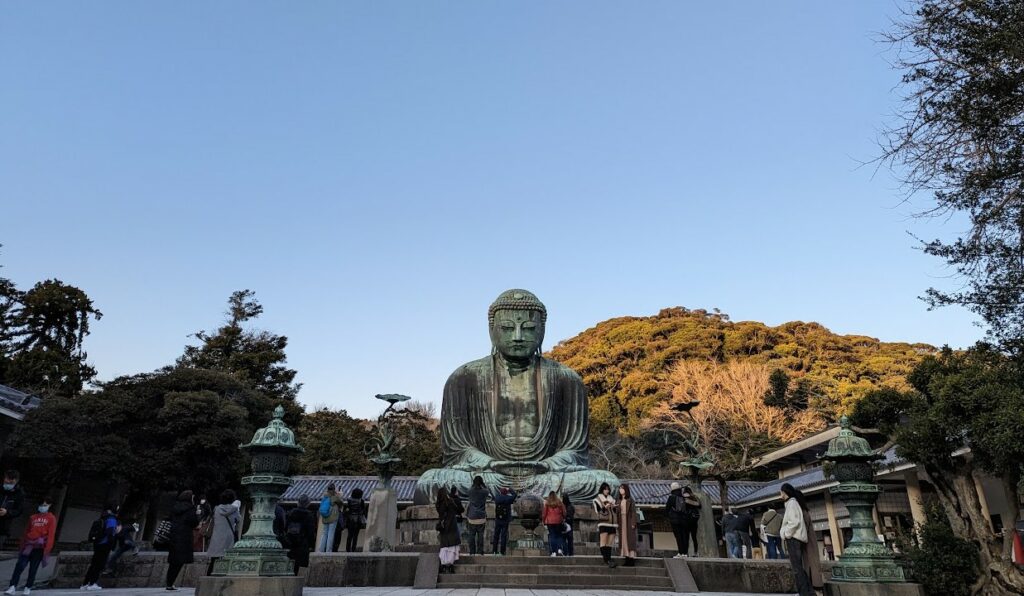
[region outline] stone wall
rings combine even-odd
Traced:
[[[311,553],[306,585],[313,587],[368,586],[413,586],[420,553],[409,553],[393,552],[389,553],[337,553]]]
[[[167,552],[141,552],[137,555],[126,554],[119,560],[117,576],[113,577],[102,576],[98,583],[105,588],[125,588],[164,587],[167,570]],[[92,557],[92,552],[78,551],[65,551],[58,554],[56,571],[51,586],[55,588],[78,588],[82,583]],[[209,560],[205,553],[195,553],[195,563],[185,566],[175,585],[181,587],[195,587],[197,577],[205,575]]]

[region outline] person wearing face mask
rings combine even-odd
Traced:
[[[10,524],[12,520],[20,516],[23,510],[24,500],[24,494],[19,483],[20,476],[18,470],[9,470],[5,472],[0,497],[0,542],[10,535]]]
[[[20,543],[18,559],[11,577],[9,587],[3,594],[11,595],[15,594],[17,585],[26,566],[30,569],[23,594],[27,595],[31,593],[40,564],[46,565],[55,541],[57,519],[50,511],[53,499],[49,497],[45,497],[29,520],[23,536]]]

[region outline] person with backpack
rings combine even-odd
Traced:
[[[347,530],[346,547],[346,552],[356,552],[358,544],[358,536],[360,531],[366,524],[367,504],[362,500],[363,492],[360,488],[356,488],[352,492],[350,497],[345,504],[344,510],[345,520],[345,529]]]
[[[19,483],[20,475],[16,469],[6,470],[0,493],[0,544],[4,543],[10,534],[10,522],[22,514],[24,506],[24,493]]]
[[[468,495],[468,507],[466,513],[466,517],[468,524],[469,546],[470,555],[483,555],[484,534],[486,527],[486,505],[489,492],[484,483],[482,476],[477,475],[474,479]]]
[[[111,576],[115,574],[117,563],[124,553],[134,549],[136,545],[134,537],[140,526],[136,523],[129,523],[133,521],[126,518],[123,514],[119,514],[119,523],[115,539],[115,546],[112,552],[108,558],[106,566],[102,575]]]
[[[344,507],[344,501],[337,492],[334,482],[328,484],[325,495],[321,498],[318,512],[321,525],[320,541],[316,552],[330,552],[335,550],[335,535],[341,513]]]
[[[20,577],[26,566],[30,569],[23,594],[29,595],[34,587],[35,578],[40,564],[46,564],[55,541],[57,521],[55,516],[49,511],[53,501],[51,497],[45,497],[38,507],[37,512],[31,516],[19,546],[19,556],[10,580],[10,584],[4,594],[9,595],[15,594]]]
[[[761,524],[765,535],[767,548],[767,559],[779,559],[786,556],[782,546],[782,540],[780,535],[783,518],[774,508],[770,508],[762,515]]]
[[[565,518],[563,528],[562,540],[564,549],[565,556],[574,556],[574,537],[575,509],[568,494],[563,493],[562,498],[563,505],[565,509]]]
[[[685,501],[682,494],[682,487],[680,483],[676,482],[672,482],[670,486],[670,492],[666,504],[666,512],[675,540],[677,547],[677,554],[672,558],[679,558],[686,557],[688,553],[688,537],[684,529],[685,519]]]
[[[692,542],[694,556],[698,556],[698,533],[699,521],[701,514],[701,504],[699,499],[693,493],[690,487],[688,486],[682,489],[682,495],[684,509],[683,514],[683,549],[684,557],[687,553]]]
[[[512,516],[512,507],[517,497],[515,491],[503,486],[494,497],[495,507],[495,525],[492,540],[492,555],[497,555],[504,556],[506,553],[509,531],[509,527]]]
[[[564,548],[562,543],[563,525],[565,520],[566,510],[564,504],[554,491],[550,492],[544,503],[542,517],[542,521],[548,529],[549,552],[551,557],[564,556]]]
[[[187,564],[194,562],[193,539],[193,531],[199,524],[194,496],[192,490],[187,490],[180,493],[173,507],[170,519],[171,523],[168,547],[168,566],[166,578],[166,590],[173,591],[178,589],[174,584],[181,569]]]
[[[93,554],[82,585],[80,589],[94,591],[103,589],[97,583],[101,573],[105,567],[109,556],[114,545],[118,525],[115,513],[116,506],[111,504],[105,506],[99,518],[95,520],[90,528],[88,538],[93,547]]]
[[[220,496],[220,504],[215,507],[212,513],[213,519],[213,529],[209,540],[208,553],[210,559],[207,574],[211,574],[216,560],[224,556],[227,550],[233,546],[238,537],[241,520],[240,510],[241,504],[233,490],[227,489]]]
[[[316,538],[315,520],[309,509],[311,500],[308,495],[304,494],[299,497],[297,506],[286,514],[285,531],[285,540],[289,558],[293,560],[295,564],[294,575],[299,575],[299,568],[309,566],[310,551],[313,549]]]

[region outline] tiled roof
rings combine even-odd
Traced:
[[[346,497],[356,488],[361,488],[366,496],[377,486],[377,476],[294,476],[292,484],[281,497],[283,501],[294,502],[304,493],[315,501],[325,493],[327,485],[333,481],[340,495]],[[634,497],[639,505],[663,505],[670,491],[670,485],[674,480],[624,480],[631,488]],[[399,503],[412,503],[415,486],[418,476],[395,476],[392,481]],[[760,488],[764,483],[760,482],[734,481],[729,483],[729,495],[731,502],[743,499]],[[703,488],[711,499],[713,505],[720,505],[719,487],[717,481],[704,481]]]
[[[775,497],[781,500],[778,496],[783,484],[788,483],[798,490],[806,492],[831,483],[835,480],[825,478],[822,467],[818,467],[794,475],[767,483],[760,483],[760,487],[745,496],[735,500],[737,505],[756,502]],[[885,458],[878,463],[881,471],[892,467],[902,462],[896,455],[894,447],[885,452]]]
[[[23,415],[29,411],[39,406],[41,400],[37,397],[4,385],[0,385],[0,407]]]

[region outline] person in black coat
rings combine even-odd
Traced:
[[[454,563],[459,559],[459,546],[461,542],[458,521],[464,510],[460,500],[452,498],[447,488],[441,487],[438,491],[436,506],[438,516],[437,529],[440,548],[439,557],[441,565],[440,573],[447,573],[454,572]]]
[[[168,557],[168,567],[166,579],[166,590],[177,590],[174,583],[183,566],[194,562],[193,539],[193,531],[199,524],[192,490],[187,490],[180,493],[173,507],[170,518],[171,524]]]
[[[19,483],[20,475],[17,470],[7,470],[4,475],[3,485],[0,489],[0,540],[6,539],[10,533],[10,522],[22,514],[24,507],[24,494]]]
[[[346,552],[356,552],[358,544],[358,536],[362,527],[364,527],[368,508],[363,498],[363,491],[359,488],[355,488],[352,492],[344,507],[345,527],[347,532],[346,541]]]
[[[299,567],[309,567],[309,555],[314,546],[316,535],[315,519],[309,509],[310,500],[309,496],[305,494],[299,497],[297,507],[288,512],[286,519],[285,539],[287,543],[288,557],[295,562],[295,575],[299,574]]]

